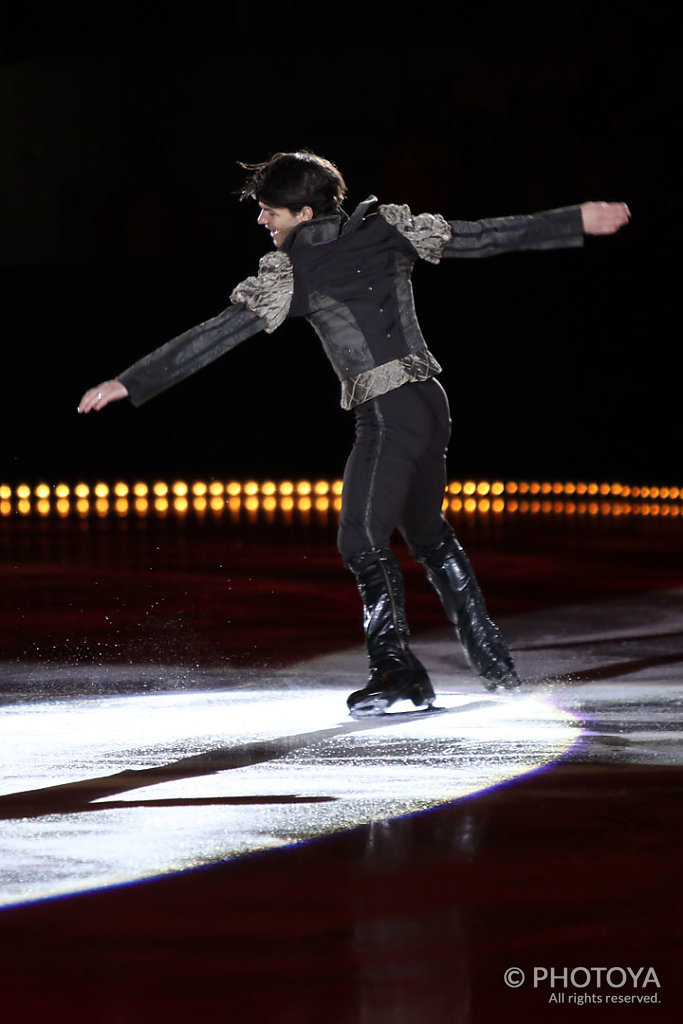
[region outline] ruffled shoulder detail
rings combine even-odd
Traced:
[[[406,238],[416,250],[421,258],[432,263],[439,263],[445,246],[451,240],[451,230],[446,220],[439,214],[425,214],[413,215],[407,205],[380,205],[379,214]]]
[[[235,287],[230,297],[232,303],[245,305],[249,310],[263,319],[266,324],[265,331],[272,334],[286,319],[291,304],[293,292],[293,273],[292,264],[287,254],[276,251],[265,255],[260,259],[258,275],[246,279]]]

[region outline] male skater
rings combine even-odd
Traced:
[[[84,414],[127,396],[136,406],[188,376],[256,333],[274,331],[288,317],[303,317],[313,325],[341,382],[341,405],[356,415],[356,438],[344,475],[338,545],[345,564],[356,577],[364,608],[364,625],[370,670],[368,683],[346,701],[353,717],[381,714],[397,701],[408,699],[417,707],[430,706],[436,698],[427,671],[409,647],[402,576],[389,542],[395,527],[401,531],[413,556],[422,562],[474,670],[483,677],[487,688],[513,690],[520,685],[510,651],[490,617],[469,561],[442,514],[450,424],[447,396],[436,379],[441,368],[425,344],[414,310],[410,274],[418,257],[434,264],[447,257],[476,257],[527,249],[550,249],[582,245],[584,235],[612,234],[628,222],[630,214],[625,204],[592,202],[533,215],[487,219],[474,222],[447,221],[440,215],[413,215],[406,205],[379,205],[374,195],[359,205],[349,218],[341,207],[347,188],[337,167],[307,151],[278,154],[264,164],[243,165],[249,174],[241,196],[259,202],[258,221],[270,234],[276,250],[260,259],[258,274],[235,287],[227,310],[163,345],[114,378],[86,391],[78,410]]]

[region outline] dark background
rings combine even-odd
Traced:
[[[238,204],[239,160],[258,161],[281,149],[311,147],[339,163],[349,185],[348,209],[369,193],[455,218],[521,213],[593,199],[625,199],[632,209],[633,223],[615,238],[588,240],[585,249],[418,266],[413,283],[426,340],[443,366],[454,417],[451,476],[619,479],[624,482],[681,483],[677,297],[680,205],[673,140],[680,124],[677,36],[667,14],[655,5],[449,5],[397,10],[378,4],[268,6],[247,1],[208,14],[201,5],[138,3],[134,9],[69,4],[12,12],[1,32],[4,162],[2,262],[5,349],[0,479],[8,482],[196,474],[221,478],[340,474],[352,434],[352,417],[339,411],[337,382],[309,325],[290,322],[272,336],[260,335],[190,380],[135,411],[127,402],[86,418],[76,415],[81,392],[181,331],[225,308],[233,285],[252,272],[270,244],[251,204]]]

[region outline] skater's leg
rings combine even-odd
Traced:
[[[421,384],[418,396],[430,420],[429,444],[425,445],[405,493],[400,519],[398,526],[412,552],[416,548],[428,547],[440,539],[444,525],[443,506],[447,478],[446,455],[450,438],[451,422],[447,396],[438,382],[433,379]]]
[[[354,573],[363,603],[365,633],[370,667],[369,684],[349,697],[350,712],[355,715],[380,713],[396,701],[407,697],[416,704],[432,704],[434,694],[426,671],[409,647],[409,633],[405,612],[403,581],[399,566],[389,547],[390,537],[400,517],[411,483],[429,440],[428,431],[429,421],[424,419],[422,404],[412,392],[412,386],[367,403],[356,412],[356,441],[345,471],[338,543],[345,564]]]
[[[406,500],[400,526],[413,555],[426,566],[428,578],[437,592],[473,669],[485,679],[487,688],[494,690],[499,687],[510,689],[520,686],[512,656],[498,628],[489,617],[483,596],[469,560],[443,515],[442,508],[446,479],[445,451],[449,425],[447,398],[436,381],[429,394],[442,425],[441,434],[435,434],[435,443],[426,454],[413,478]]]
[[[429,425],[422,422],[421,404],[412,391],[417,385],[407,385],[395,391],[365,403],[356,410],[356,438],[344,472],[338,539],[338,547],[345,562],[355,554],[377,548],[388,548],[393,533],[401,517],[414,478],[429,442],[423,435]]]

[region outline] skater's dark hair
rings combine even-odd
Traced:
[[[346,193],[346,185],[337,167],[328,160],[306,150],[289,153],[278,153],[269,160],[258,164],[239,164],[250,173],[241,190],[241,200],[253,198],[270,206],[287,208],[293,213],[298,213],[305,206],[310,206],[315,216],[333,214],[339,210]]]

